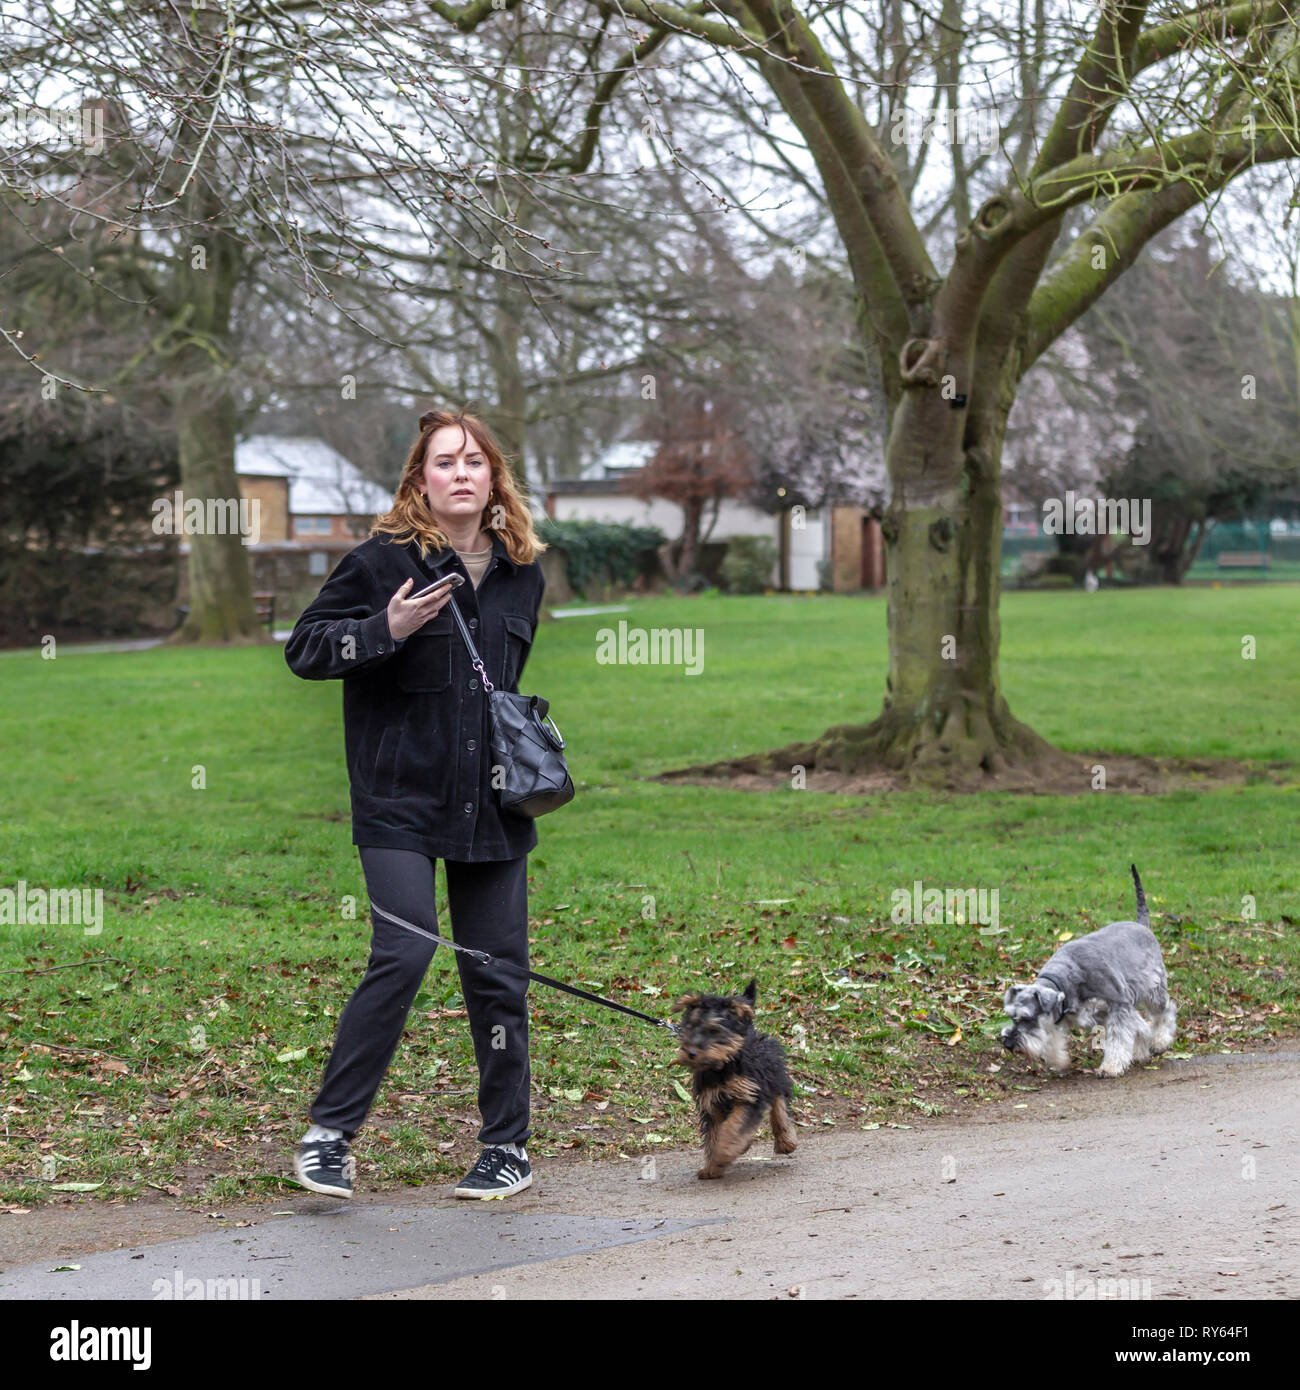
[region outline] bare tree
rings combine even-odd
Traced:
[[[1233,267],[1222,263],[1209,238],[1198,234],[1158,259],[1148,256],[1129,278],[1128,291],[1096,306],[1084,326],[1103,373],[1118,381],[1116,405],[1137,420],[1132,444],[1107,473],[1107,493],[1151,499],[1152,533],[1149,547],[1127,557],[1133,577],[1150,582],[1179,583],[1193,563],[1208,532],[1217,522],[1251,515],[1300,481],[1295,439],[1300,435],[1300,397],[1297,393],[1297,348],[1292,301],[1237,282]]]
[[[1181,582],[1215,522],[1248,514],[1295,487],[1300,471],[1293,447],[1300,425],[1299,357],[1293,296],[1273,294],[1250,283],[1246,268],[1197,228],[1173,227],[1151,245],[1118,287],[1090,309],[1046,354],[1019,394],[1007,431],[1008,482],[1018,499],[1037,505],[1073,490],[1076,497],[1095,494],[1141,500],[1151,506],[1152,531],[1135,547],[1129,538],[1061,532],[1048,568],[1083,582],[1086,571],[1119,565],[1126,576],[1140,582]]]
[[[1057,752],[1009,713],[998,676],[1002,448],[1009,414],[1024,374],[1132,264],[1150,238],[1189,212],[1213,212],[1237,178],[1265,165],[1291,174],[1299,147],[1294,109],[1300,30],[1291,0],[1164,6],[1128,2],[1007,7],[981,0],[804,6],[789,0],[558,0],[543,9],[525,0],[429,0],[423,5],[302,0],[188,13],[87,0],[73,21],[13,30],[3,43],[11,73],[59,73],[164,113],[167,138],[148,141],[138,120],[118,130],[122,182],[150,176],[127,227],[144,233],[130,263],[172,286],[162,342],[192,384],[206,355],[208,390],[177,398],[183,468],[214,488],[232,484],[225,448],[232,408],[213,383],[230,368],[229,290],[251,258],[290,261],[315,305],[353,281],[384,337],[405,343],[406,304],[433,279],[447,293],[447,322],[468,321],[440,270],[449,262],[492,266],[507,291],[479,316],[517,356],[510,325],[545,286],[571,277],[584,245],[558,246],[527,219],[566,202],[617,204],[643,176],[634,146],[645,138],[696,180],[702,202],[761,231],[775,219],[753,213],[752,179],[780,176],[817,192],[855,285],[862,362],[877,364],[889,482],[890,668],[883,711],[871,722],[839,727],[795,751],[804,765],[859,769],[878,765],[955,779],[1054,761]],[[727,111],[701,108],[708,82],[731,84],[757,126],[780,125],[777,139],[728,149]],[[469,74],[512,93],[520,113],[513,141],[498,142]],[[688,120],[719,143],[718,160],[701,169],[674,131]],[[545,36],[526,52],[505,42],[522,28]],[[203,246],[209,271],[201,282],[183,254]],[[12,170],[15,188],[32,184],[31,161]],[[435,141],[421,149],[407,122]]]
[[[1300,150],[1294,104],[1300,33],[1291,3],[1212,3],[1174,11],[1122,0],[1091,6],[1007,10],[947,0],[932,9],[886,0],[868,17],[851,5],[801,6],[790,0],[718,0],[698,6],[635,0],[591,0],[564,11],[637,47],[634,58],[598,62],[602,82],[641,73],[656,48],[663,67],[689,43],[758,73],[806,144],[862,299],[863,334],[878,353],[889,414],[888,465],[892,496],[882,525],[889,549],[890,669],[883,711],[868,724],[838,727],[796,751],[801,763],[849,769],[880,766],[957,778],[1056,761],[1057,751],[1011,715],[998,676],[1002,445],[1017,386],[1034,362],[1126,271],[1150,238],[1187,212],[1213,204],[1234,179],[1258,165],[1294,160]],[[900,153],[913,113],[946,135],[947,173],[936,176]],[[963,111],[1009,107],[988,154],[969,158],[959,127]],[[604,102],[588,99],[582,140],[554,146],[551,168],[588,169]],[[430,9],[462,33],[494,23],[499,14],[488,0],[460,5],[431,0]],[[899,112],[896,97],[925,88],[934,95],[927,110]],[[1092,213],[1072,232],[1066,214],[1084,206]]]
[[[283,336],[324,337],[345,323],[356,335],[326,364],[337,401],[363,390],[368,369],[385,391],[428,391],[458,399],[489,394],[508,445],[514,444],[520,390],[509,369],[518,319],[504,308],[503,282],[525,303],[538,287],[563,274],[563,251],[517,216],[548,199],[526,200],[530,186],[559,184],[523,143],[503,146],[504,133],[479,119],[486,86],[501,104],[525,94],[530,121],[550,126],[550,82],[529,80],[552,64],[543,24],[532,54],[510,53],[521,18],[506,12],[491,37],[433,36],[419,7],[354,0],[280,0],[139,6],[126,0],[81,0],[68,12],[6,2],[0,44],[11,99],[27,129],[0,154],[0,187],[37,251],[57,256],[98,291],[130,298],[149,323],[151,358],[166,365],[164,390],[177,440],[182,488],[190,498],[235,499],[234,437],[276,375],[276,351],[241,331],[277,313]],[[189,538],[191,610],[179,640],[263,640],[253,605],[247,557],[238,534],[206,530]],[[79,379],[43,354],[42,325],[18,300],[0,318],[6,343],[28,365],[34,399],[67,390],[104,390],[102,380]],[[79,100],[43,108],[51,93],[97,92],[91,140],[54,118],[78,113]],[[486,377],[464,346],[470,334],[485,336],[492,357]],[[482,297],[466,295],[466,268],[492,277]],[[440,311],[422,318],[417,306],[431,299]]]
[[[723,500],[744,494],[752,484],[751,454],[740,419],[736,399],[722,388],[668,385],[662,409],[649,416],[643,434],[658,445],[644,468],[623,480],[623,489],[640,498],[661,497],[676,503],[682,509],[683,525],[672,576],[680,586],[696,581],[699,544],[711,533]]]

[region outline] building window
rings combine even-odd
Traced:
[[[332,533],[332,518],[328,516],[300,516],[295,518],[295,533],[299,535],[311,535],[315,534],[328,535]]]
[[[321,551],[312,551],[309,556],[309,575],[315,577],[324,576],[328,571],[328,553]]]

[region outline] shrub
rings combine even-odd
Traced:
[[[660,529],[627,524],[542,518],[536,526],[540,539],[564,553],[569,583],[576,592],[583,592],[592,586],[605,583],[631,587],[641,574],[652,571],[657,561],[657,551],[666,541]]]
[[[775,543],[767,536],[739,536],[731,539],[721,566],[721,577],[726,590],[731,593],[760,593],[771,586],[771,572],[777,558]]]

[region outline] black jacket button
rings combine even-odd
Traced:
[[[472,680],[469,684],[469,690],[474,691],[478,689],[478,684],[477,680]]]
[[[477,745],[476,740],[470,739],[467,744],[467,750],[472,752],[476,749]]]
[[[472,813],[473,809],[473,802],[466,802],[464,805],[464,812],[468,814]]]

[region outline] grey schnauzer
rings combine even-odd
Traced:
[[[1158,941],[1150,929],[1145,897],[1136,866],[1130,866],[1136,889],[1137,921],[1113,922],[1096,931],[1065,943],[1046,962],[1031,985],[1008,987],[1004,997],[1004,1011],[1013,1021],[1000,1032],[1003,1045],[1058,1073],[1069,1069],[1068,1037],[1072,1028],[1104,1030],[1103,1061],[1095,1074],[1108,1077],[1122,1076],[1134,1062],[1144,1062],[1169,1048],[1175,1035],[1176,1007],[1168,997],[1166,972]]]

